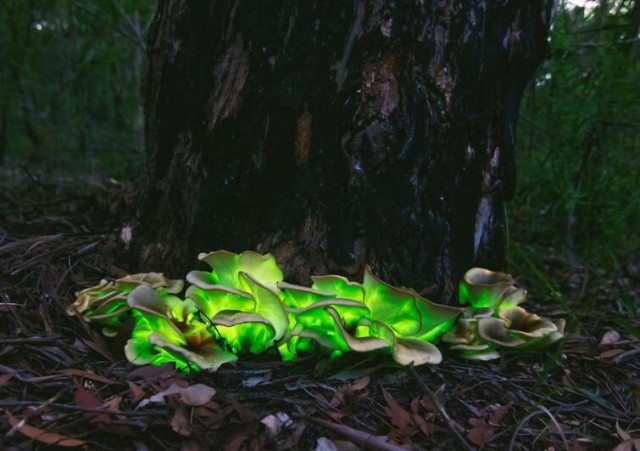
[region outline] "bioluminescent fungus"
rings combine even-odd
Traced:
[[[171,361],[180,370],[217,370],[222,364],[236,361],[241,355],[278,352],[283,360],[292,360],[305,353],[323,352],[332,358],[350,352],[378,352],[388,354],[401,365],[438,364],[443,356],[436,344],[440,338],[463,357],[478,360],[498,358],[500,348],[536,348],[546,346],[560,339],[564,332],[564,320],[551,321],[528,312],[518,305],[526,301],[526,290],[516,287],[511,275],[474,267],[466,273],[459,289],[460,301],[466,308],[449,307],[429,301],[411,289],[395,287],[379,280],[367,266],[361,284],[336,275],[316,276],[310,288],[284,282],[282,273],[273,256],[248,251],[240,254],[218,251],[200,255],[199,259],[210,265],[211,271],[191,271],[185,278],[190,285],[182,298],[183,281],[168,280],[158,273],[138,274],[79,291],[77,301],[66,309],[70,315],[78,313],[87,321],[99,323],[106,335],[114,335],[122,324],[124,315],[131,314],[135,323],[125,349],[125,354],[132,363],[160,365]]]

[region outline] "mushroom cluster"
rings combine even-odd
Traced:
[[[459,303],[471,305],[457,322],[454,328],[442,337],[443,341],[451,344],[450,349],[460,351],[462,357],[477,360],[491,360],[499,357],[498,348],[511,348],[528,349],[545,347],[557,341],[564,336],[565,319],[551,320],[531,313],[519,306],[527,300],[527,293],[525,289],[516,287],[514,279],[510,275],[481,268],[472,268],[465,275],[459,286]]]
[[[170,280],[158,273],[138,274],[79,291],[75,302],[66,309],[70,315],[77,314],[100,325],[106,335],[116,335],[128,314],[135,324],[125,348],[126,357],[135,364],[161,364],[172,361],[181,370],[217,370],[222,364],[234,361],[241,355],[277,351],[284,360],[291,360],[303,353],[323,352],[333,358],[347,352],[385,352],[402,365],[438,364],[443,356],[435,344],[440,337],[465,357],[484,360],[497,357],[499,347],[523,347],[546,346],[562,337],[564,321],[553,322],[527,312],[519,306],[526,298],[526,292],[516,287],[510,275],[476,268],[469,271],[460,285],[460,302],[470,307],[459,308],[435,304],[410,289],[392,286],[378,279],[367,266],[362,283],[357,283],[340,276],[331,275],[314,277],[312,287],[306,287],[286,283],[274,257],[249,251],[239,254],[217,251],[198,255],[211,269],[206,271],[192,271],[185,277],[189,284],[183,299],[179,295],[184,287],[182,281]]]

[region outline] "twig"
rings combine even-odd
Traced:
[[[568,451],[570,447],[566,438],[559,424],[555,418],[548,409],[541,405],[535,405],[539,409],[533,412],[532,412],[525,417],[518,425],[515,430],[509,445],[508,451],[512,451],[514,449],[516,440],[519,433],[529,420],[538,415],[544,413],[550,418],[562,440],[565,447]]]
[[[76,246],[83,243],[76,240],[70,243],[64,244],[58,247],[48,251],[44,252],[33,257],[25,262],[20,266],[15,269],[9,273],[11,276],[15,276],[20,273],[27,269],[28,269],[40,260],[50,257],[59,253],[67,249]]]
[[[48,402],[42,404],[42,408],[49,406],[65,410],[74,411],[79,411],[93,413],[101,413],[113,415],[132,416],[151,416],[166,415],[170,410],[162,410],[158,409],[154,410],[132,411],[128,411],[112,410],[100,407],[95,408],[55,402]],[[0,401],[0,408],[10,407],[27,407],[37,405],[38,401]],[[65,387],[62,391],[66,391]]]
[[[0,247],[0,254],[11,252],[15,249],[28,246],[36,243],[48,241],[50,242],[59,240],[65,237],[67,234],[57,234],[53,235],[48,235],[33,237],[11,242],[4,245]]]
[[[0,339],[0,345],[30,344],[54,344],[59,342],[62,338],[57,336],[45,337],[40,337],[36,336],[34,337],[16,338]]]
[[[314,423],[339,434],[343,436],[355,444],[374,451],[405,451],[405,448],[390,444],[371,434],[357,430],[344,425],[333,423],[329,421],[318,418],[304,416],[304,419]]]
[[[5,435],[7,437],[11,437],[18,430],[24,426],[29,419],[39,414],[43,410],[47,407],[52,404],[58,399],[66,392],[68,391],[69,387],[65,387],[60,390],[52,397],[43,403],[41,403],[34,409],[25,415],[25,417],[12,427]]]
[[[448,428],[454,435],[463,449],[470,451],[475,450],[460,433],[458,428],[461,428],[457,424],[448,414],[442,403],[437,398],[435,394],[418,375],[413,365],[412,364],[407,367],[418,383],[423,392],[425,392],[429,398],[431,402],[437,409]]]

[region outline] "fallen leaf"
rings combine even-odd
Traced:
[[[269,415],[261,419],[260,422],[265,425],[268,437],[273,438],[280,434],[283,428],[290,427],[293,423],[290,418],[285,412],[279,412],[274,415]]]
[[[135,383],[131,381],[127,381],[127,383],[131,392],[132,393],[134,402],[138,402],[145,397],[145,393],[143,389]]]
[[[431,422],[435,418],[435,414],[431,408],[432,406],[428,403],[423,404],[420,397],[416,397],[410,402],[412,421],[425,435],[430,435],[440,428]],[[426,410],[426,413],[422,414],[419,410]],[[423,395],[422,400],[426,400]],[[419,408],[423,406],[423,409]]]
[[[426,419],[419,414],[415,413],[412,416],[413,423],[426,435],[428,436],[439,429],[436,425],[425,420]]]
[[[206,404],[213,396],[216,392],[215,389],[203,384],[197,384],[186,387],[181,387],[174,383],[165,390],[154,395],[149,398],[143,400],[139,403],[139,407],[142,407],[150,403],[156,403],[165,404],[165,397],[174,394],[179,394],[182,402],[187,405],[194,406],[200,406]]]
[[[620,339],[621,338],[620,333],[615,330],[608,330],[603,336],[599,344],[599,346],[610,345],[616,344]]]
[[[43,444],[65,447],[76,447],[85,446],[88,442],[55,433],[48,432],[22,422],[23,421],[12,415],[11,411],[4,410],[5,415],[10,426],[15,428],[24,435]]]
[[[94,393],[88,390],[81,385],[77,385],[74,395],[74,400],[76,405],[83,408],[97,408],[101,407],[102,403],[97,397]]]
[[[354,383],[350,385],[351,390],[355,392],[356,391],[362,390],[368,386],[370,382],[370,378],[369,376],[365,376],[363,377],[358,379],[353,382]]]
[[[401,407],[385,389],[383,389],[383,396],[388,406],[389,407],[384,407],[388,417],[389,416],[393,423],[394,419],[403,421],[403,422],[407,423],[411,421],[411,417],[410,413]]]
[[[383,396],[387,404],[385,408],[385,413],[397,432],[399,436],[408,437],[414,434],[417,430],[417,428],[413,421],[411,414],[400,406],[387,391],[383,387]]]
[[[611,349],[601,352],[598,357],[601,359],[610,359],[615,357],[621,354],[626,351],[624,349],[614,348],[615,349]]]
[[[630,438],[632,439],[626,440],[624,441],[615,447],[612,451],[637,451],[640,447],[640,439],[636,439]]]
[[[494,431],[494,427],[488,424],[481,422],[472,428],[467,434],[467,438],[474,444],[480,447],[484,445],[493,435]]]
[[[12,378],[15,373],[6,373],[0,375],[0,387],[4,385]]]
[[[484,445],[494,434],[495,428],[500,422],[511,406],[511,403],[503,405],[495,404],[489,406],[481,411],[477,411],[481,416],[481,418],[476,417],[472,417],[468,419],[469,424],[473,426],[467,434],[467,437],[471,442],[480,447]]]
[[[85,388],[81,385],[78,385],[74,394],[74,401],[77,406],[82,408],[95,409],[102,407],[102,403],[93,392]],[[86,412],[85,415],[90,418],[92,423],[110,423],[111,421],[109,415],[102,413],[96,413]]]
[[[122,400],[122,396],[118,395],[116,395],[104,402],[103,407],[108,410],[111,411],[115,412],[119,412],[119,408]]]
[[[494,426],[498,425],[506,413],[507,413],[511,406],[511,403],[509,403],[504,405],[496,407],[493,413],[489,419],[488,422],[489,424]]]
[[[344,385],[338,388],[334,393],[330,403],[332,406],[337,407],[344,404],[348,408],[355,406],[360,401],[368,396],[368,392],[364,390],[370,382],[370,376],[366,376],[356,380],[351,384]]]
[[[192,432],[192,429],[189,421],[186,415],[185,410],[182,406],[178,405],[170,422],[170,424],[174,432],[186,437],[190,436]]]

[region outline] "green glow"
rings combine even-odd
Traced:
[[[395,332],[401,336],[411,336],[420,330],[420,319],[416,311],[413,293],[403,289],[396,288],[381,281],[375,277],[369,268],[365,268],[363,286],[365,290],[365,297],[364,301],[366,305],[371,311],[371,319],[381,321],[393,328]]]
[[[358,283],[350,281],[342,276],[330,275],[324,276],[316,276],[312,277],[313,282],[312,289],[330,293],[336,298],[347,299],[363,302],[364,300],[364,289],[362,285]]]
[[[252,277],[250,274],[242,272],[239,278],[248,286],[256,301],[255,313],[268,319],[273,326],[275,333],[275,340],[280,339],[288,329],[289,323],[287,314],[277,293],[267,286]]]
[[[451,328],[458,316],[462,313],[461,309],[439,305],[419,296],[414,290],[396,288],[381,281],[372,274],[368,267],[365,271],[363,286],[365,290],[365,303],[371,310],[371,318],[382,322],[390,326],[399,338],[408,338],[426,341],[434,341],[441,335]]]
[[[188,287],[184,299],[177,295],[184,289],[183,281],[166,279],[159,273],[136,274],[111,282],[105,281],[77,293],[77,300],[66,310],[71,316],[79,312],[84,320],[102,325],[105,335],[115,335],[125,316],[132,314],[135,326],[125,348],[126,357],[133,363],[159,365],[170,361],[180,370],[216,370],[223,364],[235,361],[239,355],[277,351],[283,360],[292,360],[302,353],[322,352],[333,359],[347,352],[381,352],[389,354],[400,364],[438,364],[443,356],[434,344],[440,338],[467,359],[486,360],[499,357],[498,350],[504,347],[541,348],[563,338],[564,320],[552,321],[530,313],[518,306],[526,300],[526,291],[515,287],[513,277],[477,267],[468,271],[459,286],[459,303],[471,305],[466,309],[440,305],[423,298],[411,289],[394,287],[380,280],[366,267],[362,284],[334,275],[314,277],[312,288],[285,283],[273,256],[249,252],[234,254],[223,250],[198,256],[211,267],[211,271],[192,271],[187,275]]]
[[[125,347],[125,353],[128,359],[133,363],[141,365],[145,364],[160,365],[167,363],[174,363],[179,370],[196,370],[203,369],[216,370],[222,364],[236,360],[236,356],[223,350],[216,344],[203,323],[193,320],[183,323],[178,323],[167,318],[134,309],[133,313],[135,324],[132,334]]]
[[[325,292],[315,289],[284,283],[281,283],[277,286],[282,290],[282,302],[287,307],[295,309],[303,309],[328,299],[336,298],[336,296],[329,292]]]
[[[240,323],[229,326],[219,325],[215,327],[215,331],[225,342],[231,349],[234,354],[246,353],[259,354],[265,351],[273,346],[275,333],[272,325],[255,322],[248,322],[244,323]]]
[[[214,289],[204,289],[194,286],[190,286],[186,293],[186,297],[192,300],[205,317],[212,319],[221,311],[231,311],[250,312],[254,311],[257,302],[252,298],[250,294],[230,289],[220,286]]]
[[[198,256],[199,260],[204,261],[212,268],[212,280],[217,284],[245,291],[249,291],[245,281],[240,277],[240,273],[245,273],[250,274],[255,281],[273,290],[277,290],[277,283],[283,281],[283,274],[272,255],[263,255],[250,251],[246,251],[241,254],[235,254],[225,251],[217,251],[206,254],[201,254]]]
[[[310,338],[314,340],[323,347],[332,350],[348,350],[349,348],[341,332],[334,319],[327,309],[322,307],[313,309],[306,310],[296,315],[296,325],[301,331],[299,335],[302,337]]]

